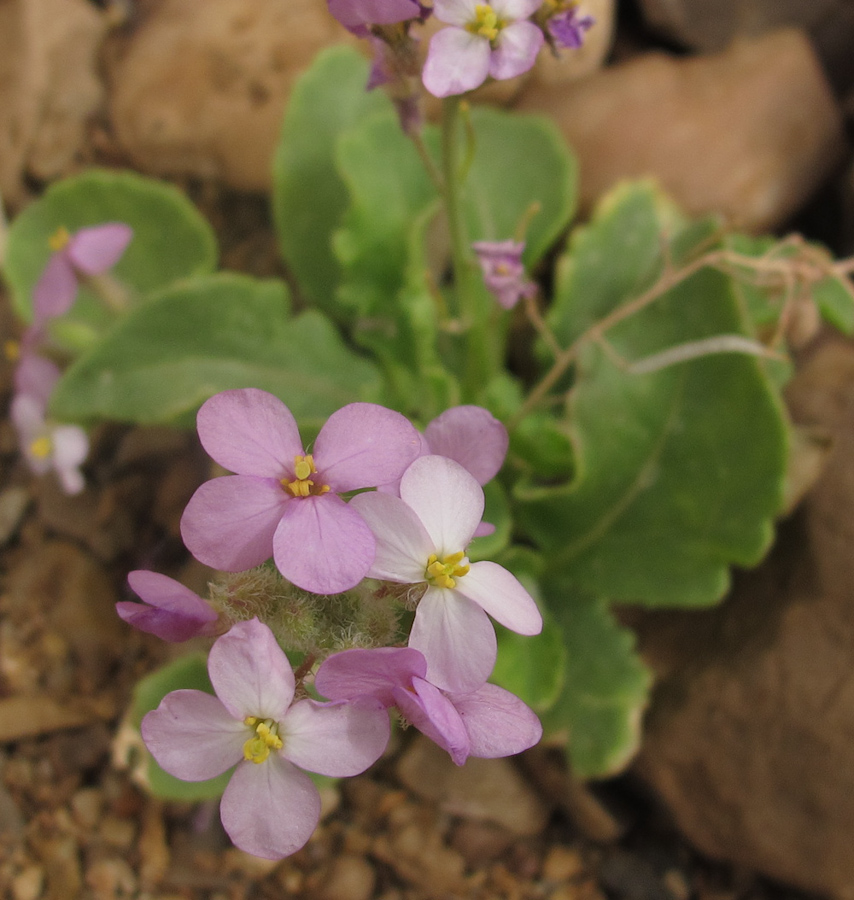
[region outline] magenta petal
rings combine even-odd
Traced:
[[[483,37],[470,34],[462,28],[448,27],[434,34],[431,39],[422,77],[425,86],[435,97],[444,97],[461,94],[480,86],[485,80],[489,72],[491,50],[489,41]]]
[[[36,324],[40,324],[49,319],[65,314],[72,306],[77,294],[78,286],[77,278],[67,255],[63,250],[52,254],[33,291],[33,319]]]
[[[279,483],[273,479],[236,475],[216,478],[201,485],[190,500],[181,518],[181,535],[188,549],[200,562],[225,571],[242,571],[261,564],[271,556],[273,551],[273,535],[290,501]]]
[[[470,741],[463,721],[450,700],[433,685],[422,679],[415,678],[413,682],[414,692],[398,688],[393,692],[398,708],[405,719],[450,754],[455,765],[462,765],[469,754]]]
[[[296,499],[287,504],[273,538],[273,555],[276,566],[285,578],[305,590],[320,594],[333,594],[348,590],[358,584],[367,574],[374,559],[375,539],[370,529],[358,512],[333,493]]]
[[[497,46],[491,55],[489,63],[489,73],[493,78],[501,80],[515,77],[531,69],[544,42],[543,31],[530,21],[516,21],[502,30],[497,40]]]
[[[280,859],[297,851],[307,842],[317,825],[320,815],[320,795],[309,777],[280,756],[272,754],[265,762],[258,764],[248,761],[241,762],[230,779],[221,801],[220,810],[223,827],[235,845],[245,852],[267,859]]]
[[[407,688],[414,676],[425,677],[427,668],[426,661],[420,652],[411,648],[384,647],[372,649],[351,649],[331,655],[320,666],[315,677],[315,687],[321,695],[332,700],[349,700],[363,695],[373,697],[386,707],[395,705],[393,691],[394,687]]]
[[[428,662],[427,680],[443,690],[463,693],[477,689],[485,683],[493,670],[497,653],[497,644],[494,629],[488,617],[478,605],[453,591],[430,587],[419,603],[409,638],[409,646],[422,652]]]
[[[508,571],[490,560],[472,563],[469,573],[457,579],[456,592],[472,600],[503,625],[511,630],[524,635],[538,635],[542,629],[542,617],[534,600],[520,582]]]
[[[72,235],[66,250],[69,260],[76,269],[87,275],[97,275],[106,272],[119,260],[133,237],[133,229],[126,224],[116,222],[80,229]]]
[[[367,697],[363,697],[352,702],[319,703],[312,700],[302,700],[292,706],[281,724],[280,734],[284,743],[281,754],[300,768],[330,777],[346,777],[362,773],[381,756],[387,746],[390,730],[388,713],[380,703]]]
[[[482,485],[490,481],[500,470],[507,452],[509,440],[507,431],[503,424],[486,409],[476,406],[459,406],[447,410],[429,424],[424,431],[431,453],[450,458],[459,463]]]
[[[233,625],[231,629],[214,643],[208,658],[208,672],[216,694],[230,714],[241,721],[248,716],[279,721],[283,719],[294,696],[295,684],[294,674],[285,654],[278,644],[269,627],[254,618]]]
[[[207,453],[218,463],[236,474],[276,478],[294,478],[294,457],[304,453],[296,421],[290,411],[281,400],[266,391],[250,388],[225,391],[214,395],[201,406],[197,418],[197,427],[200,440]]]
[[[117,613],[124,621],[141,631],[153,634],[169,642],[182,642],[199,635],[207,633],[210,627],[219,617],[206,601],[177,581],[159,573],[142,570],[136,570],[127,575],[131,587],[146,603],[123,601],[116,604]]]
[[[197,690],[177,690],[165,696],[158,707],[144,716],[140,727],[143,740],[160,767],[170,774],[185,781],[203,781],[220,775],[243,758],[243,745],[251,733],[245,725],[231,716],[217,697]]]
[[[329,11],[342,25],[351,30],[364,26],[374,24],[378,25],[393,24],[420,16],[420,8],[414,0],[328,0]]]
[[[335,492],[343,492],[392,482],[399,478],[420,452],[421,440],[417,431],[405,417],[398,413],[375,404],[353,402],[333,413],[322,428],[315,443],[313,458],[322,479]]]
[[[492,684],[487,684],[475,691],[465,694],[454,694],[449,697],[463,720],[471,742],[470,755],[482,758],[495,758],[513,755],[534,746],[542,737],[542,726],[537,716],[523,701],[504,689]]]

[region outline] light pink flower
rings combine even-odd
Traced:
[[[539,634],[543,622],[535,601],[511,573],[491,561],[469,563],[465,553],[483,514],[484,498],[480,485],[462,466],[449,459],[436,455],[420,457],[408,468],[401,481],[399,498],[383,492],[360,494],[351,501],[373,531],[377,542],[375,559],[368,573],[370,577],[406,584],[426,583],[427,587],[417,609],[408,644],[423,653],[428,663],[427,679],[442,690],[463,694],[484,685],[494,666],[497,651],[495,634],[487,613],[513,631],[527,635]]]
[[[33,316],[36,332],[50,319],[64,314],[70,309],[76,297],[80,278],[102,274],[118,262],[133,236],[131,227],[123,223],[114,222],[80,229],[72,234],[62,227],[51,239],[52,254],[33,291]]]
[[[333,655],[319,667],[314,685],[321,694],[335,700],[352,700],[362,696],[373,697],[386,707],[396,706],[407,721],[448,752],[457,765],[462,765],[468,757],[495,758],[516,754],[536,744],[542,736],[542,728],[536,715],[517,697],[496,685],[486,684],[469,693],[448,693],[437,688],[426,679],[427,662],[422,654],[412,648],[350,649]]]
[[[512,309],[522,297],[531,297],[537,292],[536,284],[525,277],[525,271],[521,256],[525,247],[525,243],[508,240],[496,242],[479,241],[472,244],[481,266],[485,285],[504,309]]]
[[[168,642],[182,642],[197,636],[213,636],[216,632],[218,614],[208,603],[188,588],[170,577],[151,571],[137,570],[129,573],[128,580],[131,588],[144,602],[119,601],[116,605],[116,611],[123,620],[139,630],[153,634]]]
[[[328,0],[329,11],[341,24],[358,37],[368,37],[370,25],[387,25],[422,17],[422,7],[414,0]]]
[[[205,449],[214,460],[236,474],[207,481],[194,493],[182,517],[181,530],[186,545],[199,561],[226,571],[242,571],[263,563],[272,555],[281,574],[298,587],[317,593],[338,593],[356,586],[366,575],[375,553],[375,538],[358,511],[338,494],[396,480],[418,454],[421,441],[417,432],[404,416],[372,403],[352,403],[330,416],[318,435],[312,455],[305,453],[294,417],[280,399],[260,389],[242,389],[219,393],[205,402],[198,413],[198,434]]]
[[[223,826],[236,846],[258,857],[278,859],[294,853],[306,843],[320,818],[320,796],[305,770],[333,777],[357,775],[376,761],[385,749],[389,734],[388,715],[379,703],[367,698],[354,702],[320,703],[307,699],[294,702],[295,680],[289,662],[267,626],[255,619],[236,624],[212,645],[207,669],[217,696],[194,690],[179,690],[166,695],[157,709],[144,716],[140,731],[149,750],[163,770],[187,782],[211,779],[236,766],[219,805]]]
[[[526,20],[541,6],[542,0],[490,0],[486,3],[475,0],[434,0],[434,13],[438,19],[452,26],[438,32],[432,37],[422,76],[425,88],[439,98],[465,93],[481,85],[488,76],[501,80],[517,76],[531,68],[544,41],[543,33],[535,24]]]

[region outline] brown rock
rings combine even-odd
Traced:
[[[839,339],[821,345],[792,385],[788,396],[795,420],[830,430],[836,442],[823,474],[798,515],[783,530],[770,560],[759,570],[739,579],[731,599],[720,610],[687,615],[655,614],[641,625],[642,648],[665,677],[656,692],[638,770],[665,802],[686,834],[706,854],[757,869],[778,879],[838,898],[854,898],[854,804],[854,675],[854,608],[850,600],[854,577],[854,393],[854,348]]]
[[[112,120],[120,143],[139,168],[156,175],[192,175],[220,179],[230,186],[247,190],[264,190],[270,187],[272,156],[278,138],[286,100],[295,79],[322,46],[343,40],[346,33],[327,13],[326,4],[310,0],[271,3],[267,0],[165,0],[148,6],[138,28],[117,51],[110,67]]]
[[[677,59],[660,53],[647,54],[599,72],[572,85],[533,86],[525,90],[518,107],[527,112],[545,112],[553,117],[580,158],[582,205],[587,209],[604,192],[621,179],[654,175],[689,214],[721,213],[737,228],[753,231],[771,230],[791,216],[838,163],[845,149],[841,115],[807,37],[797,30],[784,30],[735,45],[722,54]]]

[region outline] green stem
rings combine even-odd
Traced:
[[[132,298],[130,292],[126,286],[120,282],[111,273],[103,273],[99,275],[86,276],[82,279],[85,284],[109,310],[115,313],[122,313],[127,311],[130,306]]]

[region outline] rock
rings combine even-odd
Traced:
[[[517,107],[524,111],[546,113],[553,117],[580,158],[582,206],[588,209],[599,196],[621,179],[654,175],[686,211],[693,214],[722,213],[734,227],[754,231],[772,230],[793,214],[840,161],[845,151],[842,116],[808,40],[802,32],[786,29],[752,41],[745,41],[720,54],[681,58],[651,52],[599,72],[571,85],[539,85],[526,88]]]
[[[663,677],[656,690],[637,771],[660,796],[687,837],[706,854],[757,870],[783,881],[842,900],[854,897],[854,807],[850,801],[854,793],[854,612],[850,591],[854,578],[854,466],[854,347],[839,338],[821,343],[792,384],[787,394],[795,421],[831,431],[835,443],[823,473],[798,514],[783,529],[771,557],[760,569],[738,578],[732,596],[721,609],[699,613],[646,615],[640,627],[642,651]]]
[[[294,80],[323,46],[345,39],[345,33],[317,0],[290,0],[284,3],[271,3],[267,0],[164,0],[144,7],[138,26],[114,51],[109,68],[111,116],[118,140],[138,168],[155,175],[191,175],[218,179],[241,190],[265,190],[270,187],[272,159],[287,98]]]
[[[374,894],[376,876],[372,865],[363,857],[351,854],[343,854],[333,860],[326,878],[320,888],[318,895],[321,900],[369,900]]]

